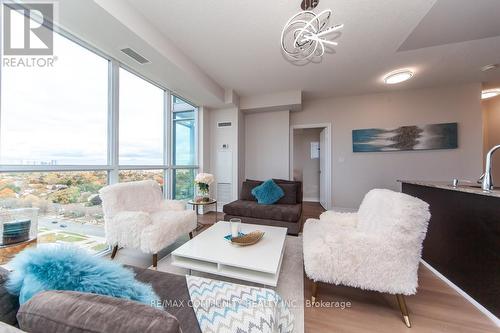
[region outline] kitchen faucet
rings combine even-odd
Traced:
[[[500,145],[495,145],[487,154],[486,159],[485,172],[482,178],[482,187],[483,191],[487,191],[488,192],[492,190],[493,190],[494,186],[491,172],[492,170],[492,156],[495,151],[499,149],[500,149]]]

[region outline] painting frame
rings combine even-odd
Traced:
[[[451,123],[443,123],[420,125],[401,126],[394,128],[379,128],[357,129],[352,130],[352,144],[354,153],[369,152],[385,152],[408,151],[454,149],[458,148],[458,122]]]

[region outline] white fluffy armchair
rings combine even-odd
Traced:
[[[196,216],[194,211],[185,209],[185,202],[173,200],[163,200],[162,192],[158,182],[151,180],[114,184],[103,188],[99,191],[102,201],[105,223],[106,242],[113,247],[112,258],[113,259],[119,247],[127,247],[134,248],[153,255],[153,266],[157,267],[157,253],[174,242],[180,235],[189,234],[192,238],[192,232],[196,227]]]
[[[381,189],[374,189],[367,193],[357,213],[341,213],[330,211],[321,214],[320,220],[308,219],[304,225],[303,236],[304,265],[307,276],[313,280],[313,302],[315,301],[317,290],[317,282],[323,282],[394,294],[396,294],[406,325],[411,326],[408,313],[403,295],[415,294],[418,283],[417,272],[421,255],[423,241],[425,237],[430,216],[428,204],[421,200],[402,193]]]

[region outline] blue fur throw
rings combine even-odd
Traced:
[[[151,286],[135,280],[133,272],[116,263],[104,258],[94,256],[85,250],[72,246],[54,246],[46,245],[36,248],[25,250],[17,255],[11,262],[13,270],[10,274],[6,287],[11,294],[18,295],[20,304],[27,302],[31,297],[40,292],[50,290],[67,290],[91,293],[116,297],[135,301],[154,306],[159,299]]]

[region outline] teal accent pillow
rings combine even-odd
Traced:
[[[258,203],[261,204],[270,205],[275,203],[281,199],[284,195],[284,191],[271,179],[266,181],[262,184],[258,186],[253,188],[251,192],[253,196],[257,199]]]

